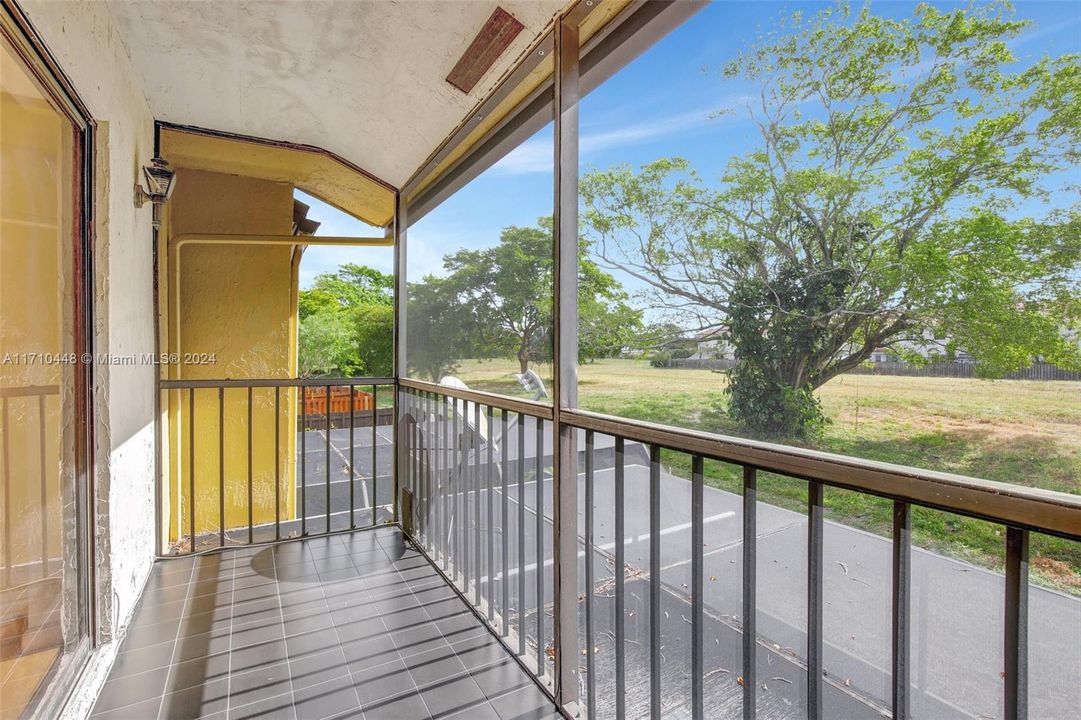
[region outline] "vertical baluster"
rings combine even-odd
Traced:
[[[415,438],[414,434],[415,426],[415,422],[411,422],[406,429],[406,440],[407,446],[404,454],[406,463],[405,475],[405,486],[412,494],[414,490],[415,476]],[[402,412],[411,419],[413,419],[412,406],[412,391],[409,389],[405,389],[402,394]],[[407,520],[403,516],[403,523]],[[410,522],[413,518],[409,518]]]
[[[372,385],[372,455],[371,470],[372,474],[371,485],[372,495],[370,501],[372,505],[371,510],[372,519],[371,523],[374,527],[378,522],[378,477],[377,479],[378,467],[377,461],[378,453],[378,434],[377,430],[378,418],[378,385]]]
[[[451,482],[450,459],[446,453],[451,448],[446,439],[446,430],[450,425],[450,417],[446,416],[446,396],[442,394],[439,398],[440,426],[439,465],[440,474],[439,478],[442,488],[439,499],[439,510],[442,517],[439,530],[439,543],[443,549],[443,570],[446,571],[446,560],[451,548],[448,533],[450,526],[450,518],[446,505],[451,497]]]
[[[10,456],[10,442],[11,428],[9,420],[9,413],[8,398],[4,397],[0,399],[0,411],[3,423],[2,434],[4,482],[3,498],[4,537],[3,548],[5,587],[9,587],[14,584],[11,578],[13,561],[12,548],[11,492],[12,480]]]
[[[660,622],[661,613],[660,566],[660,446],[650,445],[649,521],[650,531],[650,580],[649,584],[650,612],[650,709],[652,720],[659,720],[661,715]]]
[[[811,481],[808,488],[808,534],[807,641],[807,696],[808,720],[821,720],[823,716],[823,678],[822,667],[823,645],[823,529],[823,487],[821,483]]]
[[[225,430],[224,419],[224,387],[218,387],[218,416],[219,438],[218,450],[219,468],[219,546],[225,547],[226,535],[225,492],[225,453],[224,434]]]
[[[194,410],[195,389],[190,387],[189,392],[189,463],[189,525],[191,552],[195,553],[195,486],[194,439],[195,435],[194,430],[195,415]],[[5,429],[8,427],[5,417]]]
[[[691,536],[692,550],[691,604],[692,644],[691,658],[692,670],[691,687],[692,697],[692,720],[700,720],[704,719],[704,659],[703,654],[704,610],[703,584],[704,570],[704,495],[703,456],[695,455],[692,460],[692,496],[691,500],[692,530]]]
[[[1028,600],[1029,578],[1029,531],[1013,527],[1007,527],[1006,547],[1004,648],[1005,652],[1005,720],[1026,720],[1028,716]]]
[[[429,471],[428,465],[429,457],[429,438],[427,430],[427,393],[419,391],[417,395],[418,413],[418,440],[419,454],[418,461],[420,474],[419,479],[419,485],[421,501],[418,508],[419,519],[417,540],[423,545],[428,532],[426,522],[429,491],[428,487]]]
[[[494,439],[493,414],[492,408],[489,404],[486,408],[486,425],[487,435],[486,439],[487,457],[484,474],[485,480],[485,489],[487,500],[487,567],[486,578],[487,616],[490,623],[494,622],[494,597],[492,591],[495,565],[494,560],[494,508],[493,467],[494,455],[493,451]]]
[[[13,559],[12,555],[11,488],[12,482],[10,456],[10,440],[11,428],[9,420],[9,413],[8,398],[3,396],[0,411],[2,415],[3,427],[2,432],[4,481],[3,511],[4,521],[4,543],[3,547],[4,561],[5,587],[12,586],[11,574]],[[194,534],[192,534],[192,550],[194,553]]]
[[[412,509],[412,523],[414,535],[419,527],[420,484],[420,447],[419,418],[419,393],[415,390],[408,390],[408,411],[413,421],[410,434],[411,450],[409,457],[411,478],[410,487],[413,496]]]
[[[280,471],[282,459],[280,452],[280,386],[276,386],[274,406],[275,424],[274,459],[275,465],[275,540],[280,540],[280,519],[281,513],[280,502],[281,498],[280,481]]]
[[[40,510],[41,548],[40,558],[41,564],[40,575],[44,580],[48,575],[48,519],[47,462],[46,447],[45,395],[40,393],[37,397],[38,411],[39,470],[40,484]]]
[[[331,532],[331,398],[331,387],[329,384],[326,388],[326,405],[324,409],[326,411],[322,418],[326,420],[326,434],[325,441],[323,445],[323,467],[326,485],[326,496],[324,500],[326,504],[326,532]]]
[[[419,524],[420,485],[420,441],[419,418],[419,394],[415,391],[410,391],[410,412],[413,418],[412,433],[412,447],[411,464],[413,476],[411,486],[413,494],[413,518],[414,532]]]
[[[452,515],[452,559],[453,577],[457,580],[461,572],[462,566],[461,529],[461,496],[459,491],[461,484],[459,455],[460,451],[460,437],[458,431],[458,401],[452,398],[450,404],[452,416],[451,437],[452,447],[451,451],[452,473],[451,483],[453,488],[451,505]]]
[[[426,414],[426,421],[428,429],[428,451],[426,456],[428,464],[426,508],[427,512],[426,539],[427,545],[434,549],[436,522],[436,511],[435,500],[438,496],[437,456],[438,452],[438,419],[436,413],[438,409],[436,395],[429,393],[428,398],[428,406]]]
[[[441,505],[441,499],[445,491],[442,478],[442,454],[441,433],[442,423],[440,403],[441,399],[439,394],[432,392],[432,441],[433,446],[432,457],[433,466],[432,479],[432,494],[429,500],[431,507],[430,512],[432,524],[429,543],[433,560],[438,561],[440,550],[440,539],[442,530]]]
[[[536,514],[536,570],[535,577],[537,602],[536,606],[537,658],[538,676],[543,677],[546,673],[546,660],[544,636],[544,526],[544,476],[543,472],[544,450],[543,420],[537,416],[535,420],[536,430],[535,446]]]
[[[250,385],[247,389],[247,498],[248,532],[248,544],[253,544],[253,389]]]
[[[301,385],[301,417],[300,422],[301,444],[300,462],[301,480],[301,535],[305,537],[306,533],[306,466],[307,468],[306,456],[306,386]]]
[[[406,419],[409,415],[409,388],[401,388],[397,395],[397,411],[399,415],[399,422],[404,424],[402,436],[405,446],[401,452],[402,463],[398,468],[401,478],[398,483],[400,494],[399,498],[405,496],[403,491],[411,489],[412,464],[410,450],[412,439],[412,429]],[[399,520],[405,525],[407,520],[403,514]],[[401,507],[398,512],[404,512],[405,508]]]
[[[412,426],[406,422],[403,434],[405,445],[401,455],[404,461],[404,467],[399,467],[399,471],[403,476],[399,484],[403,491],[404,497],[404,490],[411,490],[413,468],[411,451],[412,439]],[[401,422],[405,422],[405,418],[410,417],[410,392],[408,388],[402,388],[398,395],[398,410]],[[407,519],[403,514],[400,521],[405,525]],[[400,512],[404,512],[404,508],[400,508]]]
[[[437,492],[438,479],[435,474],[438,448],[437,423],[435,412],[437,408],[435,394],[428,393],[426,399],[426,408],[425,419],[427,431],[426,440],[426,514],[425,539],[427,547],[434,547],[435,511],[433,502]]]
[[[470,571],[470,544],[468,494],[469,484],[469,470],[468,403],[461,401],[460,431],[455,438],[459,449],[458,472],[458,495],[460,506],[460,520],[459,524],[460,550],[458,560],[462,569],[462,587],[464,592],[468,594]]]
[[[895,500],[893,504],[892,583],[892,699],[893,719],[908,720],[908,707],[910,632],[911,548],[911,515],[909,503]]]
[[[756,716],[756,557],[756,514],[757,492],[757,472],[755,468],[744,465],[743,472],[743,598],[742,606],[743,614],[743,720],[753,720]]]
[[[432,481],[435,465],[434,455],[437,447],[437,442],[434,437],[432,412],[432,393],[425,391],[422,395],[422,399],[424,423],[424,457],[423,461],[424,471],[424,500],[422,534],[418,539],[425,551],[430,551],[433,531],[432,504]]]
[[[460,496],[462,505],[461,512],[462,552],[461,558],[462,566],[462,584],[464,592],[468,595],[469,585],[471,574],[471,544],[469,494],[470,482],[470,472],[469,461],[471,439],[469,435],[469,404],[463,401],[462,408],[460,443],[461,450],[460,463]]]
[[[624,439],[616,436],[615,443],[614,491],[615,495],[615,569],[615,659],[616,673],[615,684],[616,716],[617,720],[626,720],[625,645],[625,556],[624,481]]]
[[[414,532],[419,523],[418,508],[420,501],[419,483],[420,475],[420,457],[418,396],[416,391],[409,390],[409,404],[410,412],[413,422],[411,429],[412,442],[412,452],[410,456],[412,477],[411,488],[413,495],[413,508],[412,506]]]
[[[470,519],[471,515],[469,501],[470,497],[469,493],[471,480],[470,459],[470,451],[472,439],[469,432],[469,402],[462,401],[462,421],[460,438],[461,450],[461,476],[460,494],[462,505],[461,527],[462,531],[462,546],[463,590],[468,597],[470,580],[472,571],[471,565],[472,551],[471,544]]]
[[[508,619],[509,615],[509,535],[508,463],[508,411],[501,409],[501,433],[500,438],[501,446],[500,450],[501,472],[501,571],[500,579],[501,593],[501,610],[502,616],[501,635],[506,638],[509,633]]]
[[[420,508],[422,504],[421,475],[421,455],[420,416],[420,395],[418,391],[410,390],[410,399],[411,414],[414,420],[412,429],[413,441],[412,466],[413,478],[412,482],[413,500],[413,518],[414,534],[418,532],[420,521]]]
[[[525,565],[525,420],[525,414],[518,413],[518,465],[517,469],[518,479],[518,490],[517,494],[518,510],[517,538],[518,554],[518,625],[519,655],[526,656],[525,623],[526,608]]]
[[[417,541],[423,545],[423,538],[426,531],[424,523],[427,501],[427,436],[425,432],[425,427],[427,419],[425,413],[426,394],[418,391],[416,395],[417,414],[418,420],[417,426],[418,448],[418,492],[420,501],[417,506],[418,523],[417,530]]]
[[[474,554],[475,560],[474,579],[474,604],[480,607],[480,583],[482,575],[481,508],[480,490],[481,478],[480,472],[481,456],[480,407],[479,403],[474,403],[473,462],[472,478],[473,490],[474,530]]]
[[[596,698],[594,622],[593,614],[594,596],[594,571],[593,566],[594,544],[594,432],[588,429],[585,434],[585,490],[584,513],[585,553],[584,563],[586,594],[585,610],[587,705],[587,716],[591,720],[596,717]]]
[[[349,452],[348,467],[349,489],[349,529],[355,529],[355,485],[357,480],[355,469],[355,397],[355,386],[351,384],[348,386],[349,400]]]

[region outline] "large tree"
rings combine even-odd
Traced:
[[[309,312],[299,321],[298,336],[298,346],[300,376],[331,375],[349,376],[358,371],[360,363],[353,336],[353,332],[344,310],[331,307]]]
[[[498,245],[478,250],[461,250],[444,258],[444,266],[448,274],[446,282],[455,289],[458,306],[468,310],[472,330],[469,342],[477,356],[514,354],[523,374],[531,363],[551,359],[551,346],[553,276],[553,239],[551,218],[541,218],[536,227],[509,226],[503,229]],[[619,282],[587,257],[583,247],[579,259],[579,308],[581,333],[579,360],[611,355],[630,340],[640,328],[641,313],[625,303],[627,296]]]
[[[640,346],[643,341],[643,311],[628,304],[630,297],[616,278],[601,269],[583,252],[579,259],[578,324],[578,362],[583,363],[602,358],[618,357],[626,348]]]
[[[513,353],[518,360],[521,372],[525,372],[538,350],[538,344],[547,341],[552,291],[552,236],[549,222],[548,226],[530,227],[510,226],[502,230],[499,244],[478,250],[460,250],[444,257],[444,267],[458,294],[458,303],[469,309],[479,330],[483,333],[477,348],[485,346],[502,354]]]
[[[406,342],[409,370],[434,382],[439,382],[441,378],[455,370],[458,359],[468,353],[471,346],[470,338],[475,334],[474,319],[469,309],[458,302],[459,292],[453,282],[445,278],[426,276],[422,281],[409,284],[408,289]]]
[[[976,356],[982,373],[993,375],[1028,363],[1035,355],[1066,366],[1081,363],[1077,341],[1081,307],[1081,214],[1061,200],[1078,190],[1062,184],[1081,158],[1081,66],[1075,54],[1020,64],[1009,44],[1029,27],[1006,4],[976,5],[946,12],[922,3],[907,20],[875,16],[867,6],[853,15],[844,5],[806,17],[798,15],[724,67],[725,78],[742,78],[759,87],[745,115],[758,138],[748,153],[731,159],[717,183],[706,183],[684,159],[661,159],[634,171],[625,166],[590,173],[582,180],[583,231],[601,265],[620,268],[647,284],[658,307],[694,317],[683,326],[724,328],[740,362],[729,379],[729,412],[754,431],[785,435],[807,434],[823,419],[813,391],[838,374],[859,366],[878,346],[936,346],[944,353],[959,347]]]
[[[325,298],[332,298],[342,307],[354,307],[370,305],[393,305],[394,276],[370,267],[351,263],[343,263],[335,273],[321,273],[316,277],[311,289],[301,293],[303,308],[306,296],[309,302],[325,302]]]
[[[302,375],[322,374],[384,376],[390,374],[393,337],[393,276],[365,266],[346,262],[336,272],[319,274],[310,289],[300,291],[298,301],[299,328],[298,337],[300,371]]]

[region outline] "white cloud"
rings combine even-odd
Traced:
[[[1067,19],[1054,24],[1041,26],[1037,25],[1033,28],[1006,43],[1011,47],[1015,49],[1041,39],[1048,35],[1054,34],[1081,22],[1081,17],[1077,16],[1072,16]]]
[[[492,168],[492,172],[503,175],[517,175],[547,173],[553,173],[553,158],[554,150],[550,138],[531,139],[521,144],[497,162]]]
[[[605,132],[582,135],[579,145],[581,154],[583,155],[673,135],[707,124],[716,108],[711,107],[659,118]]]
[[[463,246],[462,240],[454,234],[444,234],[437,231],[427,230],[418,231],[411,228],[408,235],[407,268],[409,282],[416,282],[429,275],[442,277],[447,274],[443,266],[443,257],[449,248],[459,248]]]
[[[711,114],[716,111],[716,106],[667,116],[606,131],[583,133],[579,141],[579,152],[582,157],[609,149],[636,144],[674,135],[705,126],[711,119]],[[505,175],[516,175],[552,172],[554,150],[550,137],[532,139],[517,147],[493,166],[493,172]]]

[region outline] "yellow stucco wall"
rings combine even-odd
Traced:
[[[288,378],[296,376],[296,249],[290,246],[214,244],[182,244],[184,234],[289,235],[292,226],[293,187],[286,183],[178,168],[175,190],[163,223],[160,269],[168,311],[167,336],[162,348],[182,361],[162,368],[172,379],[235,378]],[[224,470],[226,529],[248,527],[248,389],[224,389],[222,399],[223,429],[219,419],[219,391],[206,388],[195,393],[194,467],[189,465],[189,391],[168,391],[169,433],[169,541],[176,542],[188,534],[190,514],[189,485],[194,468],[195,533],[216,533],[219,527],[219,484]],[[252,389],[252,519],[255,524],[273,523],[275,514],[275,389]],[[296,392],[290,389],[279,390],[278,487],[283,520],[293,518],[296,503],[293,464],[287,460],[295,454]]]

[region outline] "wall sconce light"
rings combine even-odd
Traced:
[[[143,173],[146,181],[147,189],[143,189],[142,185],[137,183],[135,190],[135,207],[140,208],[148,201],[157,206],[164,204],[169,198],[175,187],[175,173],[168,167],[168,162],[159,157],[154,157],[151,165],[143,167]]]

